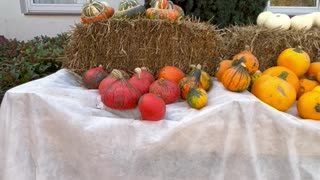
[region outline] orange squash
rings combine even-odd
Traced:
[[[298,113],[301,118],[306,119],[320,120],[320,92],[312,91],[314,92],[308,92],[304,94],[300,97],[298,101],[297,106]]]
[[[217,68],[215,74],[215,78],[216,76],[217,80],[221,82],[223,74],[226,70],[230,68],[232,64],[232,60],[224,60],[220,61],[220,62]]]
[[[179,82],[185,75],[182,70],[177,67],[173,66],[166,66],[161,69],[160,70],[158,74],[158,79],[163,78],[163,79],[167,79],[175,82],[178,84]]]
[[[249,46],[245,46],[245,50],[241,52],[234,56],[232,60],[232,64],[233,66],[240,65],[242,63],[244,63],[246,67],[247,71],[248,69],[249,74],[252,74],[256,72],[259,68],[259,62],[257,58],[251,53],[250,48]]]
[[[240,92],[248,89],[251,79],[249,74],[245,67],[245,65],[246,64],[242,63],[241,64],[237,66],[233,66],[226,70],[222,78],[222,81],[221,81],[224,87],[229,90],[235,92]]]
[[[312,91],[320,92],[320,85],[317,86],[312,89]]]
[[[319,83],[320,83],[320,72],[318,72],[316,78]]]
[[[316,81],[317,75],[320,71],[320,62],[315,62],[311,63],[307,72],[306,71],[306,75],[308,78],[315,79]]]
[[[291,84],[295,89],[296,91],[296,93],[298,93],[300,85],[299,83],[299,79],[295,73],[289,69],[285,67],[279,66],[275,66],[267,69],[263,72],[263,75],[268,74],[272,76],[277,76],[275,77],[282,75],[280,74],[286,73],[288,74],[284,80]]]
[[[283,77],[277,77],[266,74],[265,74],[256,80],[252,87],[251,91],[258,99],[280,111],[287,111],[294,103],[296,99],[296,92],[292,85],[290,84],[286,81],[281,78],[285,78]],[[281,75],[284,76],[286,75]]]
[[[200,68],[199,70],[199,66],[197,66],[192,74],[192,75],[187,76],[181,79],[179,83],[179,87],[181,91],[181,98],[184,100],[186,100],[190,89],[193,88],[202,88],[200,81],[201,73],[202,72]]]
[[[300,86],[299,91],[297,95],[297,99],[299,99],[304,93],[312,91],[312,89],[319,85],[320,84],[316,81],[305,78],[303,78],[299,80]]]
[[[308,54],[299,47],[295,48],[288,48],[281,52],[277,59],[277,65],[286,67],[291,70],[299,77],[303,76],[308,70],[310,65],[310,58]]]

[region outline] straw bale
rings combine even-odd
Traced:
[[[301,31],[290,30],[286,31],[276,30],[271,30],[252,25],[250,26],[234,26],[227,28],[223,29],[220,33],[223,40],[216,50],[215,66],[223,59],[230,59],[236,54],[242,51],[246,44],[250,46],[253,54],[257,57],[260,63],[260,70],[265,70],[265,69],[276,65],[278,55],[287,48],[292,47],[296,47],[301,46],[304,51],[308,53],[310,57],[312,62],[320,58],[320,29],[315,28],[311,30],[305,32]]]
[[[202,23],[193,19],[185,19],[178,22],[172,22],[165,20],[151,20],[139,17],[134,19],[109,19],[88,25],[76,24],[72,31],[68,44],[65,50],[65,58],[62,66],[80,74],[92,67],[95,67],[101,64],[109,72],[113,69],[121,69],[131,73],[135,67],[147,66],[155,75],[161,68],[167,65],[173,65],[180,68],[185,72],[189,72],[189,64],[201,64],[212,76],[214,71],[213,58],[217,47],[218,35],[216,28],[208,23]]]

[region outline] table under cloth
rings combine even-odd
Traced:
[[[137,109],[126,111],[114,111],[100,105],[98,91],[85,89],[81,82],[81,77],[65,69],[63,69],[47,77],[24,84],[7,91],[3,100],[0,111],[0,180],[320,180],[320,122],[311,120],[302,120],[297,115],[295,107],[291,108],[288,112],[281,112],[261,102],[249,92],[236,93],[225,90],[219,82],[213,79],[213,87],[208,94],[209,98],[207,106],[200,110],[190,108],[186,102],[181,101],[168,105],[165,119],[157,122],[143,121],[139,120],[139,113]]]

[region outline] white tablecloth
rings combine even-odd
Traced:
[[[167,106],[167,111],[165,119],[157,122],[137,121],[139,114],[137,110],[122,112],[99,109],[98,92],[94,90],[88,90],[82,87],[80,77],[64,69],[42,79],[24,84],[8,91],[3,100],[0,111],[0,180],[209,180],[320,180],[320,122],[309,120],[302,120],[295,116],[296,112],[295,107],[290,110],[291,114],[280,112],[261,102],[248,92],[236,93],[226,91],[220,83],[214,80],[214,86],[209,93],[209,101],[207,106],[200,110],[190,109],[186,102],[178,102]]]

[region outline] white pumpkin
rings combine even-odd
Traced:
[[[291,24],[290,17],[288,15],[279,13],[275,13],[277,14],[273,14],[268,17],[264,24],[265,27],[269,29],[274,29],[287,30],[289,29]]]
[[[301,30],[306,31],[312,28],[314,20],[314,14],[307,14],[305,15],[297,15],[291,18],[291,29],[293,29],[301,31]]]
[[[320,12],[316,12],[312,13],[314,14],[314,22],[313,23],[314,27],[316,27],[320,28]]]
[[[264,24],[268,17],[273,14],[273,13],[269,11],[266,11],[262,12],[258,15],[257,20],[257,25],[260,26],[264,26]]]

